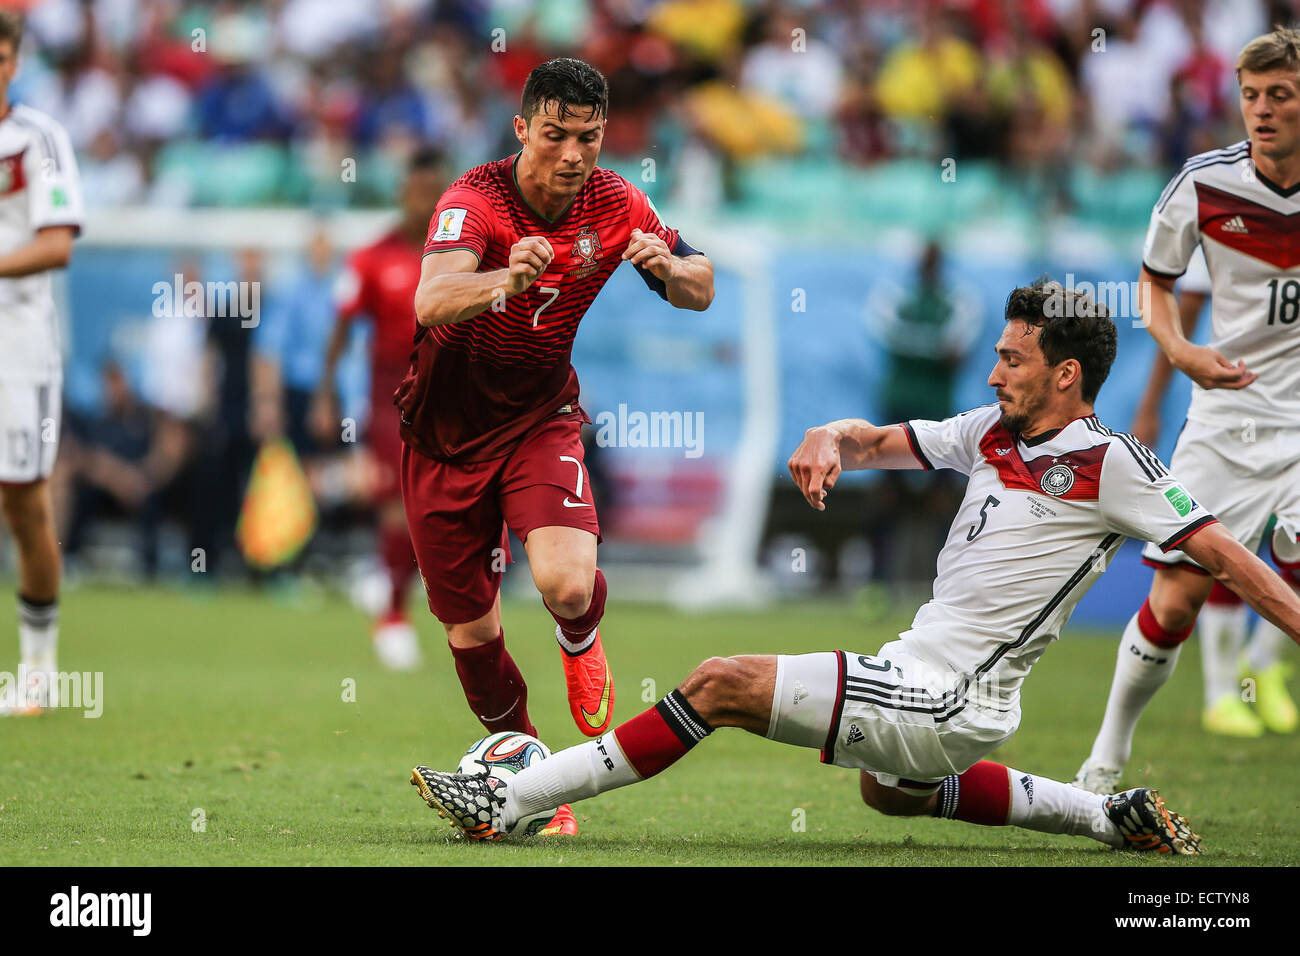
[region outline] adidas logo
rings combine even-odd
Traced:
[[[794,684],[794,692],[793,705],[797,705],[802,700],[808,697],[809,693],[805,685],[797,679]]]
[[[1020,778],[1020,782],[1026,793],[1029,804],[1032,805],[1033,799],[1033,780],[1029,775],[1025,775]]]
[[[849,731],[846,737],[846,744],[850,745],[865,739],[865,736],[856,723],[850,725]]]
[[[997,448],[996,450],[997,454],[1001,456],[1005,456],[1010,453],[1014,449],[1010,448]]]
[[[1248,234],[1249,230],[1245,224],[1241,216],[1237,215],[1221,224],[1221,231],[1242,234]]]

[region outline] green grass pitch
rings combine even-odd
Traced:
[[[663,776],[577,805],[578,839],[483,846],[457,840],[407,783],[415,762],[450,768],[481,731],[465,705],[440,630],[431,616],[418,618],[427,660],[421,672],[384,673],[371,656],[367,620],[339,599],[325,597],[294,607],[248,592],[196,593],[83,587],[65,595],[60,666],[104,673],[102,718],[64,709],[39,718],[0,720],[0,861],[7,865],[521,865],[1171,865],[1165,858],[1115,853],[1086,840],[940,820],[884,818],[859,803],[854,772],[819,765],[816,753],[769,742],[735,730],[719,731]],[[1189,647],[1175,676],[1146,714],[1126,783],[1156,785],[1204,836],[1207,856],[1173,865],[1300,864],[1300,768],[1295,737],[1234,743],[1199,731],[1199,655]],[[657,607],[611,603],[603,630],[617,685],[616,720],[627,719],[673,687],[699,660],[712,655],[846,649],[872,653],[906,622],[855,603],[798,603],[756,612],[687,616]],[[1116,636],[1074,633],[1050,649],[1025,685],[1022,730],[996,757],[1018,768],[1068,780],[1089,747],[1109,686]],[[557,749],[582,740],[568,717],[553,624],[538,601],[506,603],[504,614],[508,642],[530,685],[530,709],[548,745]],[[0,670],[16,666],[16,637],[0,660]],[[355,682],[355,703],[343,700],[348,680]]]

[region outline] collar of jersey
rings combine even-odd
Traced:
[[[1075,423],[1088,418],[1094,417],[1095,413],[1090,413],[1074,419],[1059,428],[1051,429],[1027,439],[1024,435],[1016,435],[1019,441],[1028,447],[1035,447],[1045,443],[1056,437]]]
[[[1300,189],[1300,181],[1285,189],[1267,177],[1255,166],[1255,174],[1258,181],[1264,185],[1274,193],[1284,198],[1289,198],[1297,193]]]
[[[537,221],[548,228],[552,228],[562,220],[572,207],[577,197],[577,194],[571,199],[554,219],[548,219],[527,200],[519,186],[517,178],[517,164],[522,154],[522,149],[515,156],[511,164],[511,180],[516,194]]]

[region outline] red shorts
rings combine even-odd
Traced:
[[[580,440],[581,424],[576,418],[546,421],[530,432],[509,456],[485,462],[463,464],[436,462],[405,446],[402,453],[401,485],[410,535],[432,613],[444,624],[468,623],[489,613],[496,599],[503,571],[511,559],[507,528],[523,542],[536,527],[563,526],[589,531],[599,537],[599,527]]]
[[[365,445],[373,457],[377,475],[371,493],[372,504],[380,504],[402,501],[401,473],[404,444],[399,431],[399,413],[393,402],[393,393],[405,370],[398,373],[391,369],[372,369],[370,418],[365,437]]]

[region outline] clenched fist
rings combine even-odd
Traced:
[[[631,233],[631,239],[621,258],[629,261],[635,266],[640,266],[662,281],[667,281],[672,277],[673,263],[672,255],[665,241],[656,235],[633,229]]]
[[[512,246],[509,256],[507,294],[511,296],[519,294],[528,288],[545,270],[554,257],[554,251],[548,240],[542,237],[524,237]]]

